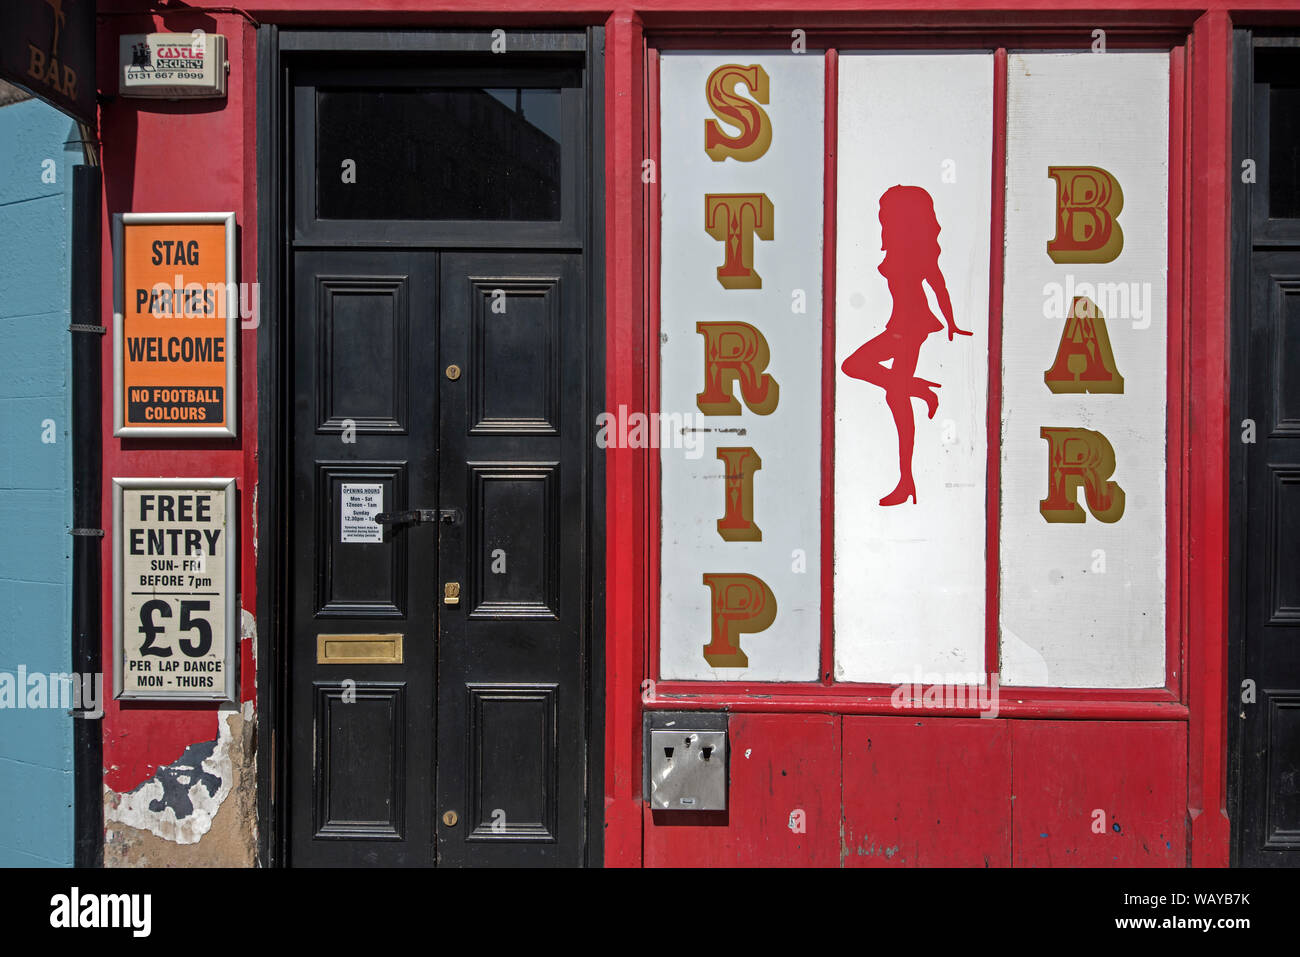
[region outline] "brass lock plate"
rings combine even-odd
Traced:
[[[460,593],[461,587],[459,582],[448,582],[444,584],[444,604],[449,605],[458,605],[460,601]]]
[[[457,824],[458,818],[457,812],[453,810],[447,810],[441,818],[446,826],[454,826]]]
[[[451,364],[447,366],[445,373],[447,378],[452,381],[456,381],[460,378],[462,370],[457,364]]]

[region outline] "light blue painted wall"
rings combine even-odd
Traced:
[[[71,441],[69,277],[72,167],[84,160],[79,146],[64,145],[78,139],[75,122],[41,101],[33,99],[0,107],[0,672],[65,673],[71,669]],[[0,709],[0,866],[71,866],[73,862],[73,720],[64,709]],[[44,421],[53,419],[56,442],[42,442]],[[41,174],[52,165],[55,182],[44,182]]]

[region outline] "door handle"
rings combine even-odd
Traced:
[[[382,512],[374,515],[374,522],[385,525],[402,524],[431,524],[440,523],[445,525],[454,526],[461,524],[461,511],[455,508],[439,509],[430,509],[424,508],[393,512]]]
[[[438,520],[438,509],[414,509],[405,511],[377,513],[374,517],[374,521],[382,525],[405,524],[432,524]]]

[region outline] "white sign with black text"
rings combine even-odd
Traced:
[[[187,699],[237,702],[236,655],[239,619],[235,587],[235,480],[231,478],[182,479],[114,478],[114,694],[117,699]]]
[[[383,508],[383,484],[358,484],[342,483],[341,491],[340,542],[345,543],[383,543],[383,526],[374,520]]]

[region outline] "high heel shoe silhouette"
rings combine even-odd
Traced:
[[[914,484],[914,479],[909,478],[901,478],[895,490],[879,501],[879,506],[890,506],[902,504],[910,497],[913,504],[916,504],[916,494]]]
[[[942,384],[922,379],[915,376],[912,380],[912,390],[910,394],[923,399],[926,403],[928,411],[928,418],[933,419],[937,411],[938,399],[933,390],[939,388]]]

